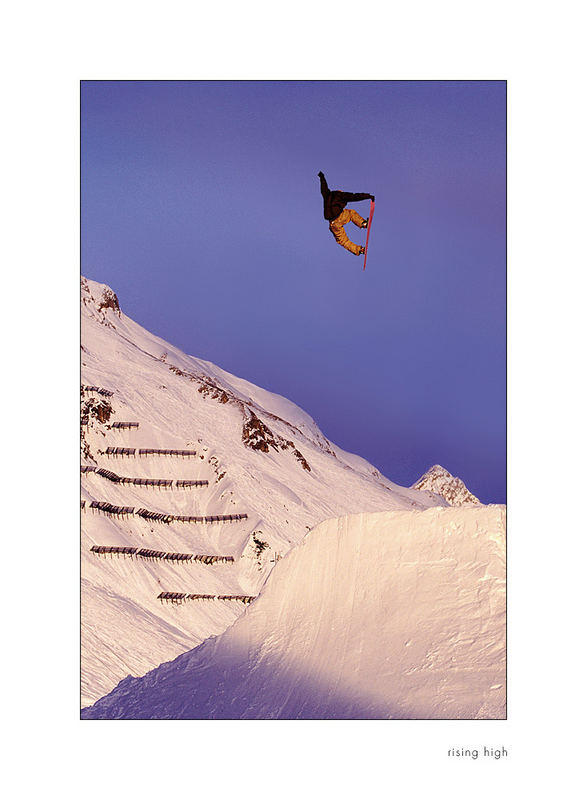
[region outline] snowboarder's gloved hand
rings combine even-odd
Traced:
[[[375,197],[374,195],[370,195],[370,197],[373,202],[375,201]]]
[[[324,175],[322,171],[321,170],[318,174],[318,177],[324,177]]]

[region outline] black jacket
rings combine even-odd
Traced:
[[[318,175],[320,179],[320,188],[324,201],[324,219],[331,221],[337,218],[346,206],[348,202],[369,199],[374,199],[373,195],[366,193],[355,193],[339,191],[330,191],[323,173],[319,171]]]

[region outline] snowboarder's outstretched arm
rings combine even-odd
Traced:
[[[365,199],[375,200],[374,195],[367,193],[361,193],[341,192],[342,198],[345,203],[356,201],[367,200]]]
[[[368,193],[356,193],[337,191],[337,195],[346,203],[354,201],[358,201],[368,199],[375,199],[373,195]],[[330,194],[329,188],[323,172],[321,171],[317,174],[320,179],[320,188],[322,196],[325,198]]]

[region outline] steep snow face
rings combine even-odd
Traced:
[[[424,508],[447,503],[440,497],[395,485],[362,458],[344,452],[326,439],[310,416],[292,402],[234,376],[208,362],[191,357],[137,325],[122,312],[116,294],[106,286],[82,278],[81,428],[82,438],[82,473],[82,706],[109,692],[125,675],[140,675],[226,629],[245,609],[243,601],[214,599],[166,602],[157,598],[163,592],[239,597],[255,596],[276,563],[320,521],[352,512]],[[95,552],[91,548],[120,548],[115,552]],[[199,485],[178,485],[178,481],[200,481]],[[95,502],[110,504],[102,509],[91,508]]]
[[[428,491],[442,497],[452,506],[459,506],[473,504],[480,504],[480,500],[471,493],[460,478],[454,476],[440,465],[434,465],[416,482],[412,486],[412,488],[424,491]]]
[[[352,515],[323,522],[275,568],[258,598],[226,632],[140,678],[126,678],[113,692],[82,713],[82,718],[225,718],[292,718],[503,719],[505,715],[505,508],[501,506],[464,507]]]

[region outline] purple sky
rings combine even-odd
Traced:
[[[82,82],[82,274],[113,287],[124,311],[142,325],[187,352],[287,397],[305,409],[333,442],[368,459],[392,480],[408,486],[435,462],[459,476],[483,502],[506,502],[506,85],[504,81],[240,82]],[[317,171],[323,170],[331,188],[375,194],[376,205],[367,266],[336,244],[323,217]],[[364,231],[347,226],[351,240],[364,244]],[[366,216],[366,200],[353,206]]]

